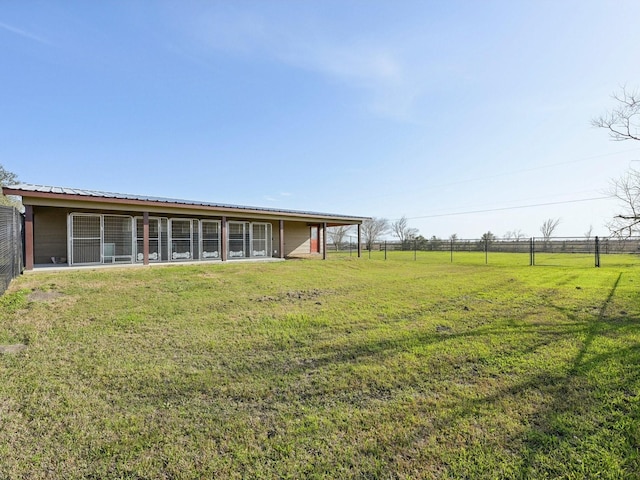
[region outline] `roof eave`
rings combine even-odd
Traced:
[[[255,215],[264,217],[277,216],[292,219],[313,220],[325,222],[335,225],[341,225],[360,224],[369,217],[347,216],[314,212],[306,212],[289,210],[267,209],[238,206],[203,204],[182,202],[178,200],[165,201],[159,200],[147,200],[127,198],[123,195],[119,196],[101,196],[64,193],[63,191],[55,192],[56,191],[45,192],[22,189],[11,186],[1,187],[4,195],[22,196],[24,205],[29,205],[29,198],[64,200],[71,202],[83,202],[104,205],[130,205],[140,207],[148,206],[156,208],[163,207],[174,209],[196,210],[225,213],[230,215],[237,214]]]

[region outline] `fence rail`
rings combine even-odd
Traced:
[[[13,207],[0,206],[0,294],[4,293],[12,279],[16,277],[22,273],[24,267],[23,260],[23,219],[21,214]]]
[[[624,255],[638,257],[640,262],[640,237],[554,237],[550,238],[533,237],[516,240],[488,239],[452,239],[411,240],[403,242],[394,241],[376,242],[368,249],[364,245],[364,255],[370,258],[373,252],[375,258],[386,258],[393,252],[413,252],[413,259],[425,256],[427,252],[440,253],[435,256],[441,261],[457,262],[494,263],[500,258],[509,258],[501,254],[520,254],[516,263],[532,265],[556,265],[565,263],[574,265],[578,263],[599,267],[603,259],[613,259],[613,255]],[[330,245],[329,249],[335,252],[352,253],[357,250],[357,243],[346,243],[341,245]],[[514,263],[514,256],[510,256],[509,263]]]

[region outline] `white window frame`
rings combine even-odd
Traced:
[[[253,258],[267,258],[271,256],[272,231],[272,227],[271,223],[265,222],[253,222],[249,224],[250,234],[250,256]],[[254,239],[254,227],[264,227],[264,239]],[[255,241],[265,241],[264,250],[260,250],[256,249]],[[257,252],[261,252],[264,251],[264,254],[256,254]]]
[[[68,215],[67,222],[68,241],[67,244],[67,256],[69,265],[96,265],[110,263],[134,263],[134,253],[136,246],[134,219],[131,215],[104,214],[77,212],[73,212]],[[99,244],[100,260],[93,262],[75,262],[74,255],[74,241],[76,238],[73,233],[74,218],[78,217],[98,217],[100,226],[100,233],[99,237],[83,237],[77,239],[90,240],[98,240]],[[130,223],[131,247],[132,255],[123,255],[121,256],[115,255],[115,250],[113,255],[105,255],[106,245],[112,245],[112,242],[105,243],[105,217],[111,217],[128,218]],[[124,262],[118,260],[119,258],[129,260]],[[109,263],[104,259],[110,258]]]
[[[227,259],[247,258],[246,251],[246,228],[247,222],[243,221],[227,221]],[[242,240],[241,238],[242,246],[241,256],[239,251],[232,251],[231,241],[232,227],[234,225],[242,225]],[[236,238],[234,241],[238,241]]]
[[[221,228],[221,221],[216,220],[200,219],[199,238],[199,252],[201,260],[221,260],[222,257],[221,252],[222,247]],[[204,247],[205,240],[212,240],[210,239],[205,239],[204,234],[204,230],[203,226],[207,224],[215,224],[217,227],[217,242],[218,246],[217,251],[211,252],[205,252]]]
[[[194,246],[193,235],[194,231],[193,227],[195,222],[199,222],[197,219],[189,218],[169,218],[168,225],[169,261],[173,262],[198,260],[194,258]],[[173,242],[176,240],[184,241],[184,238],[173,239],[173,222],[189,222],[189,251],[187,252],[174,252],[174,247]],[[188,256],[184,254],[188,253]]]

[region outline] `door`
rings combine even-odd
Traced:
[[[319,227],[317,226],[311,226],[310,229],[311,229],[310,236],[310,252],[313,253],[319,253]]]

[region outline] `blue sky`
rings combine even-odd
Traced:
[[[500,237],[512,229],[535,236],[545,218],[562,218],[556,234],[581,237],[592,225],[594,234],[607,235],[605,224],[619,209],[612,199],[581,201],[603,196],[609,182],[640,159],[640,143],[609,141],[606,132],[591,127],[590,120],[614,105],[610,95],[622,85],[640,88],[640,2],[634,1],[314,1],[42,1],[0,2],[0,106],[0,164],[28,183],[288,209],[297,209],[396,219],[404,215],[425,236],[477,238],[488,229]]]

